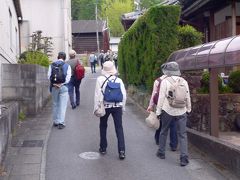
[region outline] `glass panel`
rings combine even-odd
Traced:
[[[212,42],[205,44],[199,49],[196,60],[196,67],[199,68],[208,68],[208,56],[210,51],[212,47],[216,42],[215,40],[214,42]]]
[[[170,56],[167,61],[170,62],[171,61],[175,61],[176,57],[177,56],[179,51],[175,51],[177,52],[173,52]]]
[[[226,52],[225,59],[225,64],[228,65],[236,64],[240,64],[240,36],[237,36],[237,37],[233,39],[231,43],[229,45]]]
[[[224,60],[225,50],[229,43],[232,39],[232,36],[231,38],[227,38],[219,41],[215,44],[210,53],[209,60],[209,67],[214,67],[223,66],[224,64]]]
[[[201,45],[193,47],[191,50],[190,49],[185,58],[185,61],[184,66],[189,69],[191,69],[195,68],[195,66],[196,62],[195,62],[198,50],[203,46]]]
[[[184,66],[186,70],[187,67],[186,64],[185,66],[186,62],[184,59],[185,56],[191,48],[187,48],[189,49],[185,49],[178,51],[176,58],[176,62],[178,63],[181,70],[184,70]]]

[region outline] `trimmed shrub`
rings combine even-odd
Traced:
[[[50,63],[49,59],[47,55],[39,51],[27,51],[23,52],[20,56],[20,60],[18,62],[21,64],[36,64],[46,67],[48,67]]]
[[[178,29],[178,42],[179,40],[178,47],[179,49],[183,49],[194,46],[198,45],[202,43],[203,34],[200,32],[199,32],[193,27],[189,25],[184,25],[186,26],[179,26]]]
[[[121,78],[123,79],[125,83],[134,85],[144,87],[149,91],[151,90],[154,79],[161,74],[160,66],[166,61],[170,54],[178,48],[177,30],[180,13],[180,6],[162,6],[158,5],[152,7],[132,25],[130,29],[124,34],[119,45],[118,52],[119,70]]]
[[[239,84],[240,80],[240,70],[235,71],[231,72],[229,76],[228,83],[229,87],[233,89],[231,90],[235,93],[240,93],[240,82]]]

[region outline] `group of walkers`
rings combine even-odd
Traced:
[[[69,58],[69,60],[65,62],[66,58],[66,54],[63,52],[59,52],[58,55],[57,60],[52,63],[49,67],[48,72],[48,78],[50,81],[50,91],[52,95],[53,109],[53,125],[58,127],[59,129],[63,129],[65,126],[65,115],[68,102],[68,98],[70,99],[70,103],[72,107],[72,109],[75,109],[80,103],[80,90],[79,90],[81,82],[81,78],[77,78],[75,75],[76,68],[79,63],[82,67],[82,62],[78,59],[76,57],[76,53],[73,49],[69,53],[70,60]]]
[[[115,52],[111,52],[113,51],[109,50],[105,53],[104,54],[104,50],[100,50],[102,51],[97,55],[93,52],[90,53],[89,58],[88,58],[91,69],[92,74],[93,73],[96,73],[96,64],[100,64],[101,68],[102,70],[103,68],[103,66],[104,62],[109,61],[113,61],[116,69],[117,69],[117,53]]]
[[[166,140],[168,135],[168,130],[170,127],[170,147],[172,151],[177,151],[179,141],[180,159],[180,165],[185,166],[189,163],[188,156],[188,145],[186,128],[187,116],[191,111],[190,93],[187,81],[181,77],[181,73],[178,64],[175,62],[167,62],[161,66],[163,75],[155,80],[152,94],[147,111],[150,112],[155,112],[160,122],[160,126],[155,133],[155,142],[159,147],[156,156],[161,159],[165,159]],[[119,159],[121,160],[125,159],[125,141],[122,120],[123,111],[125,111],[126,97],[126,90],[123,81],[118,76],[117,68],[114,62],[115,61],[107,60],[103,62],[100,60],[102,68],[101,75],[97,78],[96,82],[94,100],[94,114],[100,118],[100,123],[99,127],[100,131],[100,137],[99,152],[103,155],[107,153],[107,136],[108,118],[112,114],[117,138]],[[67,106],[68,96],[73,110],[80,104],[80,95],[79,88],[81,80],[75,80],[75,68],[79,60],[76,59],[76,52],[72,49],[69,54],[70,58],[65,64],[66,55],[63,51],[58,54],[58,59],[49,66],[48,77],[50,80],[50,89],[53,99],[53,125],[61,129],[65,127],[65,114]],[[56,76],[52,73],[56,71],[56,66],[63,71],[63,77],[56,80]],[[95,68],[91,68],[92,73],[96,72]],[[157,93],[157,102],[153,101]],[[89,60],[93,57],[90,53]],[[76,94],[74,97],[74,89]]]

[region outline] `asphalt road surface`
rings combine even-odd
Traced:
[[[154,131],[146,126],[144,122],[146,114],[131,101],[127,102],[126,110],[123,117],[123,126],[125,135],[126,151],[126,159],[122,161],[118,159],[117,142],[112,118],[109,119],[107,132],[108,144],[107,154],[103,156],[98,154],[99,144],[99,119],[93,115],[93,101],[96,78],[100,75],[100,68],[95,75],[88,72],[81,85],[81,97],[80,106],[72,110],[69,103],[66,115],[66,127],[61,130],[53,127],[49,138],[47,150],[46,175],[46,180],[157,180],[218,180],[233,179],[226,176],[222,169],[217,168],[207,161],[198,153],[194,149],[190,147],[190,164],[185,167],[180,167],[179,162],[179,151],[173,153],[167,146],[166,156],[165,160],[157,158],[155,154],[158,148],[154,141]]]

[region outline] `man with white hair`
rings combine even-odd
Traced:
[[[80,65],[81,64],[83,63],[78,59],[76,57],[76,52],[74,50],[70,50],[69,55],[70,59],[65,62],[70,65],[72,72],[71,78],[69,84],[68,82],[68,87],[69,97],[72,108],[73,109],[75,109],[78,105],[79,107],[80,101],[80,90],[79,90],[81,82],[81,79],[76,79],[75,76],[75,68],[79,61]],[[75,91],[75,96],[74,93],[74,89]]]

